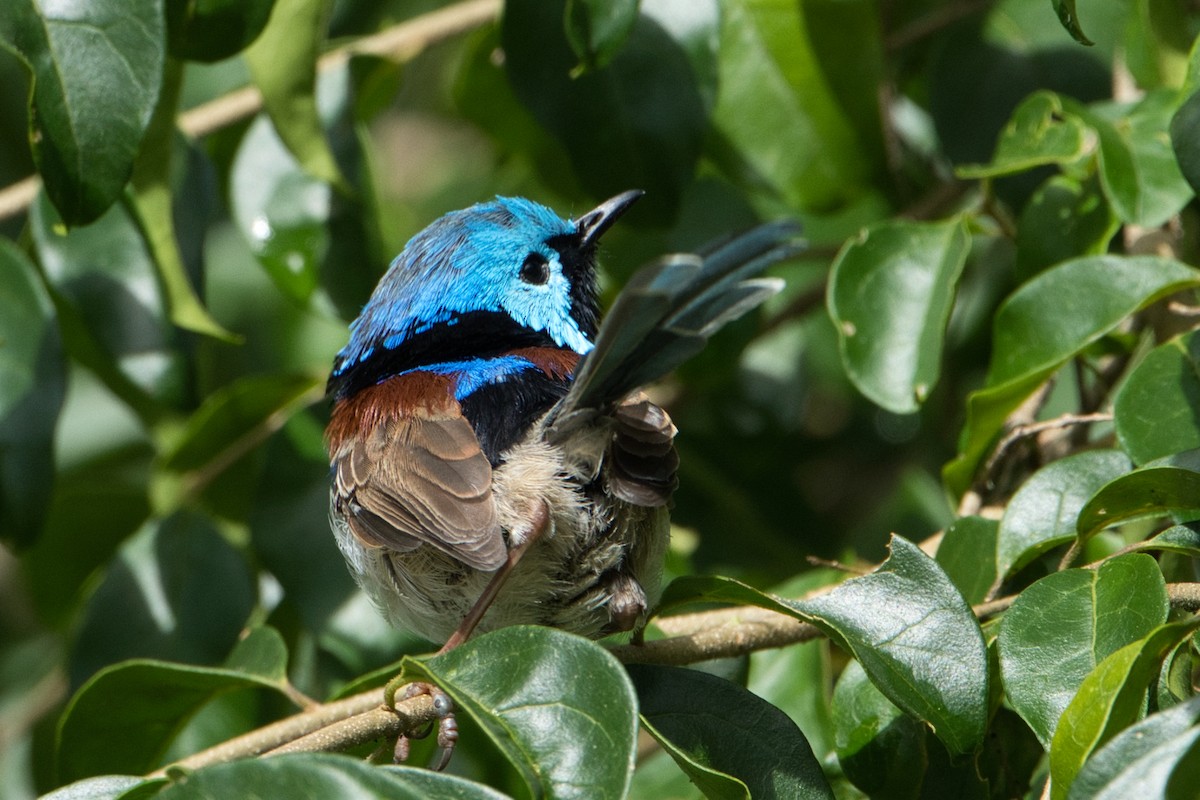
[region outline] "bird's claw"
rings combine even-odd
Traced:
[[[406,700],[425,694],[431,697],[435,713],[438,718],[437,723],[438,732],[437,743],[442,750],[431,768],[441,772],[448,765],[458,739],[458,729],[452,700],[443,690],[429,683],[423,682],[414,682],[407,685],[401,699]],[[411,740],[426,738],[434,728],[432,724],[421,731],[402,734],[396,740],[394,755],[395,761],[399,763],[406,761],[410,754]]]

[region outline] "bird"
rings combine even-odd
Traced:
[[[502,197],[443,215],[411,238],[389,267],[350,328],[349,342],[335,356],[326,391],[332,403],[326,437],[330,459],[330,521],[337,543],[354,578],[390,623],[451,648],[475,633],[518,624],[548,625],[594,639],[642,626],[659,593],[679,461],[672,418],[642,390],[699,351],[718,328],[779,292],[783,281],[759,273],[802,249],[798,224],[787,221],[766,223],[693,252],[662,256],[633,275],[601,322],[596,258],[601,237],[644,193],[633,190],[617,194],[581,216],[564,218],[545,205],[521,197]]]

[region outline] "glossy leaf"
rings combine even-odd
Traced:
[[[598,69],[607,65],[620,49],[629,35],[638,17],[639,0],[567,0],[565,12],[565,27],[567,39],[580,62],[577,71]]]
[[[1179,170],[1167,131],[1176,106],[1175,91],[1160,90],[1149,94],[1135,106],[1093,109],[1071,104],[1072,111],[1083,119],[1098,137],[1100,176],[1105,192],[1117,216],[1124,221],[1149,227],[1161,225],[1180,210],[1195,195]]]
[[[175,349],[166,303],[158,290],[156,268],[135,221],[125,205],[115,206],[91,225],[66,231],[52,205],[40,197],[30,209],[31,231],[45,275],[55,295],[65,344],[74,357],[86,365],[148,425],[153,425],[161,415],[163,406],[179,401],[181,360]]]
[[[1017,107],[1001,134],[990,164],[959,167],[957,173],[963,178],[992,177],[1022,172],[1044,165],[1069,163],[1082,157],[1088,151],[1087,127],[1076,117],[1065,112],[1061,98],[1053,92],[1039,91],[1030,96]]]
[[[871,159],[866,157],[859,136],[838,103],[808,41],[807,23],[797,4],[736,0],[723,4],[720,28],[719,94],[712,118],[716,132],[729,147],[715,154],[724,171],[734,179],[756,188],[765,187],[793,209],[822,209],[845,201],[865,179]]]
[[[0,533],[10,545],[27,546],[37,539],[45,522],[55,476],[54,433],[66,390],[66,367],[53,306],[35,270],[26,257],[12,244],[0,239]]]
[[[806,600],[787,602],[801,617],[816,624],[848,647],[883,694],[900,708],[929,723],[937,735],[953,753],[966,753],[980,744],[986,728],[988,683],[987,656],[979,625],[969,606],[943,571],[917,547],[901,537],[892,536],[890,557],[873,573],[846,581],[829,593]]]
[[[1076,696],[1080,683],[1104,659],[1127,644],[1137,641],[1166,620],[1169,607],[1163,578],[1154,559],[1142,554],[1132,554],[1109,560],[1095,570],[1071,569],[1046,576],[1023,591],[1004,616],[998,639],[1000,666],[1007,698],[1046,747],[1055,735],[1062,714]]]
[[[405,678],[434,681],[451,696],[460,714],[469,714],[517,771],[530,795],[552,798],[624,798],[634,766],[637,726],[634,691],[623,668],[609,653],[590,641],[554,629],[529,626],[501,628],[427,661],[404,659]]]
[[[258,37],[266,24],[275,0],[165,0],[170,53],[174,58],[212,62],[221,60],[237,54]]]
[[[940,223],[890,221],[869,227],[842,249],[832,267],[827,299],[830,316],[838,329],[839,349],[848,376],[865,396],[893,413],[910,413],[918,410],[939,378],[943,340],[957,286],[969,249],[969,238],[962,218]]]
[[[1077,529],[1080,538],[1085,539],[1109,526],[1137,518],[1164,516],[1171,513],[1179,513],[1187,520],[1200,516],[1200,472],[1185,468],[1170,466],[1147,466],[1113,480],[1097,491],[1078,514]]]
[[[1051,800],[1067,797],[1067,793],[1084,763],[1095,750],[1137,719],[1142,711],[1146,690],[1169,651],[1200,627],[1200,615],[1182,621],[1161,625],[1143,638],[1124,647],[1108,656],[1084,679],[1075,697],[1064,712],[1050,747]]]
[[[988,374],[988,385],[993,386],[1057,366],[1080,349],[1106,333],[1124,318],[1150,302],[1172,293],[1200,284],[1200,272],[1176,261],[1146,256],[1125,257],[1103,256],[1072,260],[1038,276],[1014,291],[997,312],[994,329],[994,351]],[[1073,296],[1073,302],[1064,309],[1063,297]]]
[[[970,484],[976,470],[1009,413],[1020,405],[1043,381],[1072,357],[1118,325],[1124,318],[1163,296],[1200,284],[1200,273],[1178,262],[1147,256],[1123,257],[1107,256],[1074,259],[1040,274],[1013,292],[999,309],[994,320],[993,353],[986,387],[969,395],[967,421],[959,456],[945,467],[943,477],[953,493],[961,494]],[[1064,308],[1063,299],[1070,297],[1070,305]]]
[[[820,639],[783,648],[761,650],[750,655],[746,688],[784,712],[797,724],[819,761],[823,762],[834,753],[834,731],[829,704],[829,688],[832,684],[834,668],[829,641]],[[845,577],[832,570],[819,569],[806,572],[774,589],[778,596],[797,597],[833,584]]]
[[[1017,253],[1016,257],[1017,279],[1022,282],[1050,267],[1080,255],[1103,255],[1119,227],[1119,223],[1094,177],[1084,182],[1062,175],[1054,175],[1039,188],[1022,210],[1017,231]]]
[[[30,144],[48,193],[65,222],[72,225],[86,224],[97,218],[118,199],[131,174],[133,162],[157,101],[165,54],[163,0],[69,0],[48,5],[30,0],[10,0],[0,19],[0,38],[8,42],[28,65],[34,81],[30,109]]]
[[[998,564],[994,555],[997,551],[998,521],[977,516],[957,518],[945,531],[936,553],[936,560],[961,593],[966,601],[972,605],[982,602],[998,578]]]
[[[253,686],[280,690],[286,678],[286,652],[281,636],[273,629],[259,628],[237,645],[224,667],[205,667],[146,660],[127,661],[102,670],[86,682],[70,701],[60,721],[57,742],[61,777],[71,779],[109,772],[145,773],[158,766],[168,746],[194,713],[220,693]]]
[[[173,148],[176,142],[175,117],[183,75],[181,65],[171,61],[164,75],[162,93],[148,129],[132,175],[133,202],[147,246],[154,260],[165,294],[171,321],[180,327],[233,343],[240,340],[216,322],[200,302],[187,274],[175,233],[171,172]]]
[[[1047,550],[1075,538],[1078,515],[1093,494],[1107,483],[1130,471],[1131,465],[1124,453],[1114,450],[1093,450],[1069,456],[1040,469],[1022,485],[1007,506],[1000,524],[996,545],[998,571],[1001,577],[1007,577]]]
[[[260,115],[251,126],[239,146],[230,174],[230,191],[234,218],[254,253],[278,288],[297,301],[306,302],[317,285],[318,270],[330,247],[329,221],[333,202],[331,185],[302,166],[287,148],[277,132],[278,124]],[[344,108],[347,100],[348,72],[344,69],[325,72],[320,81],[318,98],[324,119],[334,119]]]
[[[793,721],[774,706],[729,681],[700,672],[678,668],[631,664],[627,669],[637,691],[643,724],[709,798],[833,798],[833,794],[809,745]]]
[[[1165,797],[1167,778],[1180,759],[1200,737],[1200,697],[1165,711],[1151,715],[1124,730],[1091,756],[1080,771],[1070,789],[1068,800],[1120,800],[1133,797]]]
[[[506,3],[501,30],[506,69],[516,95],[539,123],[565,145],[580,183],[592,196],[607,197],[636,185],[648,193],[633,216],[648,214],[666,220],[676,214],[685,184],[690,183],[707,127],[716,78],[712,63],[719,9],[713,0],[683,4],[652,0],[641,3],[641,12],[621,50],[606,67],[572,79],[570,73],[577,60],[562,30],[566,0],[514,0]]]
[[[375,767],[357,758],[334,754],[306,753],[284,755],[263,759],[248,759],[213,766],[190,773],[186,779],[173,784],[156,796],[165,800],[208,800],[219,797],[335,797],[345,800],[502,800],[505,795],[481,785],[454,776],[402,767]]]
[[[1182,103],[1172,118],[1169,129],[1172,147],[1182,175],[1194,191],[1200,192],[1200,90],[1192,94]]]
[[[1200,522],[1190,522],[1185,524],[1172,526],[1154,537],[1138,545],[1139,549],[1155,551],[1159,550],[1173,552],[1194,558],[1200,558]]]
[[[1084,34],[1076,12],[1076,0],[1052,0],[1054,9],[1062,25],[1078,43],[1085,45],[1091,45],[1094,43]]]
[[[85,779],[63,786],[52,792],[42,795],[40,800],[116,800],[122,797],[130,790],[144,782],[145,778],[129,775],[105,775]]]
[[[1120,388],[1114,402],[1115,426],[1122,446],[1135,462],[1140,464],[1186,450],[1200,448],[1200,360],[1200,332],[1193,331],[1164,343],[1152,350],[1134,369]]]
[[[839,764],[855,786],[870,797],[882,800],[917,798],[919,794],[927,766],[926,739],[928,731],[919,721],[904,713],[879,692],[856,661],[851,661],[842,672],[835,687],[832,703],[836,734],[836,750]]]
[[[794,610],[786,601],[736,580],[722,576],[704,575],[684,575],[671,582],[662,593],[657,611],[661,612],[681,605],[698,602],[708,602],[752,605],[778,611],[782,613],[793,614]]]
[[[266,28],[253,45],[246,50],[245,57],[257,86],[262,91],[264,108],[280,139],[306,172],[321,181],[347,189],[348,185],[339,170],[325,136],[316,96],[316,64],[325,36],[325,29],[333,0],[275,0]]]
[[[125,543],[87,604],[72,646],[71,677],[76,686],[99,668],[124,659],[138,657],[167,659],[189,663],[212,664],[222,661],[235,644],[256,600],[255,580],[243,557],[215,531],[211,522],[205,517],[180,514],[159,522],[153,522]]]

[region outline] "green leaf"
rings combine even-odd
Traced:
[[[267,117],[259,115],[240,143],[230,174],[230,192],[234,218],[254,253],[275,284],[287,295],[297,301],[306,302],[317,285],[319,268],[331,246],[329,224],[334,194],[327,179],[316,176],[296,160],[277,133],[279,123],[272,124]],[[335,119],[346,109],[349,73],[345,68],[323,72],[318,89],[318,102],[322,117],[328,122]]]
[[[906,539],[892,535],[890,557],[873,573],[844,582],[829,593],[806,600],[786,602],[798,615],[822,628],[848,647],[883,694],[899,707],[928,723],[953,754],[969,752],[981,743],[986,729],[988,684],[987,654],[977,620],[957,589],[936,563]]]
[[[792,720],[774,706],[729,681],[697,671],[660,666],[630,665],[628,671],[638,695],[643,723],[708,798],[834,798],[810,746]]]
[[[309,375],[283,374],[245,377],[212,393],[188,421],[176,441],[163,452],[161,467],[164,471],[155,488],[156,507],[161,512],[168,512],[196,494],[202,492],[237,463],[251,453],[294,414],[323,397],[323,379]]]
[[[832,267],[827,298],[829,312],[838,331],[839,350],[848,375],[858,389],[872,401],[894,413],[910,413],[918,410],[939,378],[943,340],[958,281],[969,251],[970,240],[962,217],[939,223],[888,221],[869,227],[842,249]]]
[[[924,780],[927,764],[926,742],[927,730],[924,725],[895,706],[872,684],[858,662],[852,660],[842,672],[835,687],[832,701],[838,763],[855,786],[870,797],[884,800],[917,798]]]
[[[156,269],[136,224],[124,203],[114,207],[88,226],[66,230],[52,205],[41,195],[30,208],[30,228],[60,321],[64,343],[71,355],[87,367],[150,428],[161,418],[165,406],[181,402],[183,360],[174,345],[174,332],[168,320],[166,306],[156,287]]]
[[[1054,175],[1039,188],[1022,210],[1017,229],[1016,271],[1018,281],[1023,282],[1046,269],[1080,255],[1103,255],[1119,227],[1119,223],[1094,176],[1083,182],[1064,175]]]
[[[697,602],[708,602],[752,605],[794,615],[794,610],[786,601],[731,578],[711,575],[683,575],[674,580],[662,592],[656,613],[679,606]]]
[[[1139,464],[1186,450],[1200,448],[1200,416],[1196,413],[1200,406],[1200,332],[1192,331],[1162,344],[1147,354],[1128,376],[1121,386],[1114,401],[1116,431],[1122,446],[1134,461]]]
[[[70,661],[72,682],[77,685],[101,667],[131,657],[170,659],[190,663],[218,663],[228,655],[253,608],[256,595],[255,579],[242,555],[226,542],[205,518],[180,514],[149,525],[125,543],[84,609],[83,618],[75,635]]]
[[[1007,698],[1045,746],[1049,746],[1060,723],[1060,718],[1076,696],[1081,681],[1105,658],[1127,644],[1139,640],[1165,620],[1169,609],[1164,580],[1155,560],[1143,554],[1131,554],[1109,560],[1095,570],[1073,569],[1051,574],[1024,590],[1005,614],[998,637],[1000,667]]]
[[[1181,173],[1193,190],[1200,193],[1200,90],[1192,94],[1182,103],[1172,118],[1169,127],[1171,143]]]
[[[736,181],[780,199],[791,209],[811,210],[828,209],[857,195],[878,153],[866,153],[859,134],[838,103],[811,44],[805,16],[797,4],[749,0],[734,0],[723,4],[720,27],[719,89],[712,122],[717,136],[715,158],[722,170]]]
[[[36,271],[25,255],[7,240],[0,240],[0,530],[5,541],[18,547],[32,544],[41,532],[46,519],[55,478],[54,434],[66,391],[66,366],[53,307]]]
[[[1200,272],[1177,261],[1147,256],[1120,257],[1103,256],[1075,259],[1043,273],[1019,288],[1005,301],[997,313],[994,326],[994,350],[988,373],[988,386],[994,386],[1032,374],[1052,371],[1084,347],[1107,333],[1123,319],[1153,301],[1183,289],[1200,285]],[[1063,297],[1072,297],[1072,302],[1064,308]]]
[[[77,619],[81,597],[93,588],[92,577],[98,568],[109,562],[121,543],[143,526],[150,512],[145,492],[154,453],[148,445],[123,447],[80,465],[61,468],[56,477],[54,493],[42,536],[22,556],[22,572],[38,614],[50,624],[64,628]],[[104,514],[96,514],[96,508],[104,508]]]
[[[998,578],[997,549],[998,521],[977,516],[956,518],[946,529],[937,550],[936,560],[961,593],[966,601],[973,605],[983,601]]]
[[[266,28],[244,55],[257,86],[262,93],[264,107],[279,137],[306,172],[319,180],[349,192],[349,186],[341,174],[325,136],[316,98],[316,67],[332,7],[332,0],[275,0]]]
[[[1064,799],[1084,763],[1095,750],[1137,719],[1142,710],[1147,688],[1169,651],[1200,627],[1200,616],[1193,616],[1182,621],[1159,626],[1139,641],[1134,642],[1109,655],[1089,673],[1064,713],[1050,745],[1051,800]]]
[[[833,666],[829,641],[821,639],[782,648],[762,650],[750,654],[746,688],[784,712],[797,724],[819,761],[823,762],[834,753],[834,729],[829,706],[829,687],[833,682]],[[804,573],[774,589],[780,596],[797,597],[844,579],[846,574],[827,569],[818,569]]]
[[[49,195],[65,222],[78,226],[96,219],[121,196],[157,101],[165,57],[165,31],[162,0],[70,0],[49,4],[25,0],[9,0],[0,19],[0,39],[12,46],[32,72],[33,86],[30,101],[30,146]]]
[[[587,193],[605,198],[633,186],[648,192],[633,214],[668,219],[675,216],[685,186],[691,183],[708,125],[708,116],[716,86],[714,63],[718,9],[715,0],[679,4],[658,0],[646,0],[624,45],[607,66],[572,79],[570,74],[576,60],[562,28],[567,0],[512,0],[506,3],[500,32],[507,73],[517,97],[547,131],[563,143],[571,158],[575,173]]]
[[[1110,526],[1133,519],[1164,516],[1173,513],[1181,514],[1186,519],[1194,519],[1200,515],[1200,473],[1188,468],[1169,466],[1147,466],[1110,481],[1096,492],[1079,513],[1077,531],[1081,541]]]
[[[1058,545],[1075,539],[1077,521],[1081,510],[1096,491],[1112,480],[1129,472],[1131,465],[1124,453],[1114,450],[1094,450],[1080,453],[1058,460],[1039,470],[1024,483],[1010,501],[1001,520],[996,545],[998,575],[1003,578],[1009,577],[1038,556]]]
[[[1142,550],[1163,551],[1175,552],[1193,558],[1200,558],[1200,521],[1170,527],[1151,539],[1141,543],[1137,547]]]
[[[59,788],[52,792],[40,796],[40,800],[118,800],[129,790],[144,783],[145,778],[129,775],[104,775],[80,780]]]
[[[1099,140],[1099,161],[1101,184],[1116,214],[1123,221],[1150,227],[1157,227],[1179,212],[1194,195],[1179,169],[1168,133],[1171,118],[1176,109],[1177,97],[1173,90],[1160,90],[1150,93],[1136,105],[1087,108],[1075,103],[1070,104],[1071,110],[1094,130]]]
[[[1054,372],[1083,349],[1116,327],[1124,318],[1160,298],[1200,284],[1200,273],[1176,261],[1152,257],[1089,256],[1069,261],[1042,273],[1016,290],[1000,307],[994,320],[993,353],[986,387],[968,396],[967,421],[959,456],[943,469],[943,478],[953,493],[960,494],[968,488],[979,465],[1008,415]]]
[[[287,646],[278,630],[266,625],[252,628],[237,644],[225,662],[225,667],[230,670],[258,677],[269,684],[281,689],[287,685],[287,663],[288,659]]]
[[[1042,165],[1071,163],[1085,155],[1090,146],[1085,125],[1076,117],[1065,112],[1062,99],[1054,92],[1038,91],[1026,98],[1017,108],[1001,133],[991,162],[986,165],[965,165],[955,170],[961,178],[985,178],[1024,172]]]
[[[638,17],[639,0],[567,0],[564,21],[567,39],[580,62],[575,74],[605,67],[620,49],[628,37]]]
[[[1068,794],[1069,800],[1119,800],[1136,797],[1166,797],[1166,784],[1172,770],[1200,737],[1200,697],[1165,711],[1152,715],[1124,730],[1090,757],[1079,772]]]
[[[434,681],[450,695],[460,714],[469,714],[518,772],[530,796],[554,798],[624,798],[633,771],[637,730],[636,703],[633,688],[622,666],[606,651],[591,641],[554,629],[531,626],[516,626],[499,629],[422,663],[406,657],[403,668],[406,679]]]
[[[180,63],[172,61],[167,64],[161,94],[132,174],[132,204],[137,213],[143,236],[156,265],[165,292],[171,321],[178,326],[228,342],[239,342],[239,338],[224,329],[204,308],[190,282],[176,239],[172,200],[171,170],[173,149],[176,140],[175,121],[183,70]]]
[[[402,767],[376,767],[350,756],[316,753],[282,755],[265,759],[248,759],[213,766],[189,773],[185,779],[171,785],[157,796],[163,800],[206,800],[241,797],[282,798],[289,797],[336,798],[340,800],[502,800],[506,795],[459,777]]]
[[[167,748],[194,713],[219,694],[233,690],[256,686],[279,691],[287,655],[281,637],[273,629],[257,629],[233,651],[227,667],[205,667],[146,660],[126,661],[101,670],[83,685],[68,704],[59,722],[57,742],[60,777],[68,780],[109,772],[145,773],[160,765]]]
[[[208,62],[219,61],[230,57],[241,51],[261,33],[270,15],[275,0],[166,0],[166,7],[170,54],[175,58]]]
[[[1075,9],[1075,0],[1052,0],[1054,9],[1062,25],[1079,44],[1090,45],[1094,44],[1083,32]]]

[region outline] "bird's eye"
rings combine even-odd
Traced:
[[[535,285],[544,285],[549,279],[550,275],[549,264],[545,257],[537,253],[530,253],[525,259],[520,270],[519,276],[524,282]]]

